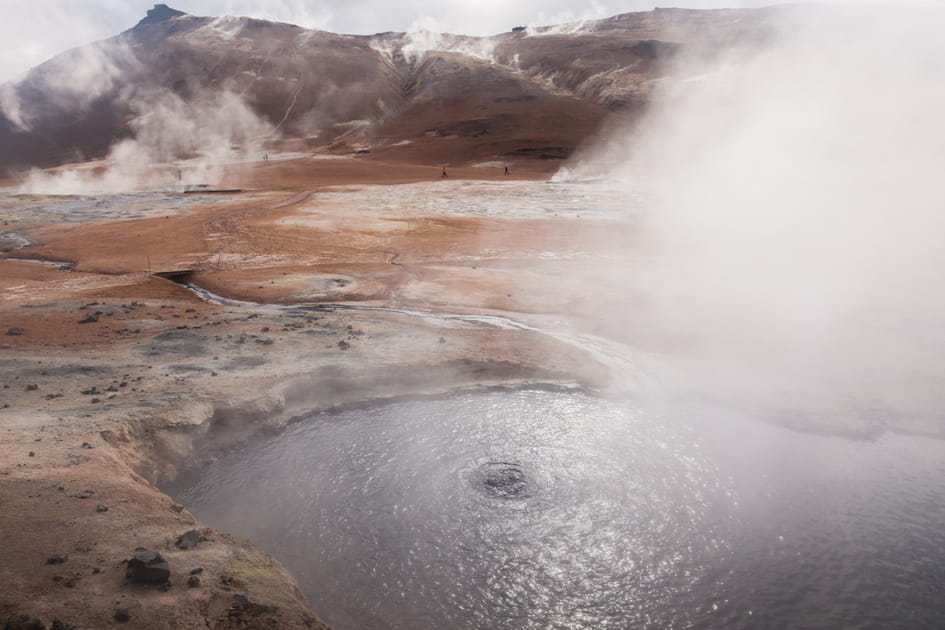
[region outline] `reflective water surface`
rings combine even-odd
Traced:
[[[795,432],[707,406],[643,410],[626,401],[606,400],[574,392],[525,390],[465,393],[441,400],[419,400],[313,416],[277,436],[248,444],[198,473],[183,476],[169,491],[208,524],[248,537],[283,561],[298,578],[316,611],[339,630],[366,628],[438,629],[457,628],[937,628],[945,614],[945,530],[945,444],[936,440],[888,434],[873,442]]]

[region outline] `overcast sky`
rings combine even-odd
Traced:
[[[518,25],[544,25],[589,18],[599,18],[630,11],[650,10],[656,6],[682,6],[691,8],[752,7],[776,4],[776,0],[685,0],[656,2],[641,0],[257,0],[168,0],[169,6],[196,15],[247,15],[342,33],[360,34],[425,29],[475,35],[488,35],[507,31]],[[14,79],[32,67],[69,48],[111,36],[134,25],[154,5],[154,0],[0,0],[0,83]],[[908,4],[945,6],[945,0],[910,0]],[[838,0],[844,3],[863,3],[867,0]],[[907,4],[887,0],[885,4]]]

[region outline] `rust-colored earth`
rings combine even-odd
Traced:
[[[305,412],[353,402],[495,384],[565,383],[594,388],[607,383],[608,370],[581,348],[533,331],[472,322],[451,322],[390,311],[276,309],[260,305],[341,304],[513,317],[582,318],[598,307],[605,280],[581,270],[582,255],[619,253],[630,237],[628,226],[588,219],[437,214],[400,204],[382,212],[359,208],[359,185],[428,182],[455,204],[471,180],[495,180],[512,187],[548,178],[558,163],[523,160],[506,176],[503,166],[448,166],[449,179],[442,179],[440,166],[362,156],[327,160],[306,158],[245,164],[228,170],[223,187],[239,187],[243,192],[172,197],[197,202],[175,208],[140,202],[132,215],[121,215],[122,206],[57,214],[52,207],[70,200],[19,196],[1,197],[5,254],[0,271],[0,621],[16,614],[78,627],[193,628],[325,628],[284,568],[249,542],[206,527],[157,488],[184,462],[191,463],[267,427],[277,427]],[[142,585],[126,578],[126,564],[138,548],[158,552],[170,563],[170,582],[165,585]],[[224,297],[259,304],[213,304],[157,272],[184,272],[187,280]],[[564,252],[576,269],[567,279],[541,257]],[[177,537],[194,528],[201,538],[195,549],[176,548]],[[10,261],[9,257],[74,263],[71,273],[43,263]]]

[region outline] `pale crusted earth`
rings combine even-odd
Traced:
[[[396,204],[382,212],[359,206],[358,184],[411,182],[440,180],[439,169],[398,164],[304,159],[242,165],[228,176],[243,192],[190,195],[159,193],[92,198],[7,195],[0,197],[4,221],[0,233],[0,392],[0,622],[22,613],[49,626],[165,628],[324,627],[283,567],[248,541],[208,528],[156,488],[184,463],[193,464],[260,430],[274,430],[309,411],[370,400],[449,391],[457,387],[545,382],[595,388],[607,385],[609,371],[580,346],[498,319],[445,319],[391,311],[305,309],[320,304],[368,305],[429,312],[505,316],[516,322],[589,315],[603,281],[581,265],[593,253],[617,252],[629,229],[621,224],[570,217],[457,216]],[[150,586],[126,578],[126,563],[137,550],[157,551],[169,562],[170,582]],[[462,190],[462,178],[501,179],[502,170],[468,167],[440,183],[445,198]],[[169,279],[147,273],[190,271],[186,279],[235,302],[215,305]],[[515,177],[534,181],[546,174],[517,164]],[[181,549],[174,542],[191,529],[197,546]],[[356,185],[319,196],[331,184]],[[561,266],[571,264],[578,271],[566,279]]]

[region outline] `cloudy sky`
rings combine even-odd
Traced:
[[[544,25],[589,18],[598,18],[629,11],[649,10],[658,5],[696,8],[765,6],[777,2],[773,0],[668,0],[656,3],[644,0],[401,0],[397,2],[389,0],[166,0],[170,6],[195,15],[248,15],[342,33],[371,34],[378,32],[424,29],[480,35],[504,32],[518,25]],[[155,0],[0,0],[0,83],[14,79],[32,67],[68,48],[111,36],[134,25],[153,4]],[[910,0],[908,4],[945,5],[945,0]],[[867,0],[838,0],[843,3],[862,2]]]

